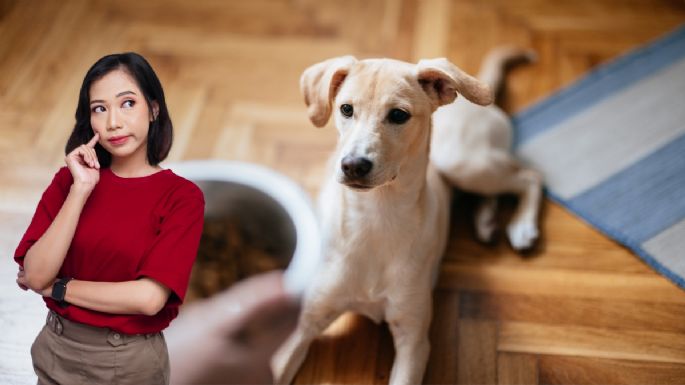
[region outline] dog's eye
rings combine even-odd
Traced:
[[[343,116],[348,117],[352,117],[354,111],[352,106],[348,104],[343,104],[340,106],[340,110]]]
[[[399,109],[392,109],[389,113],[387,118],[391,123],[396,124],[402,124],[409,120],[411,116],[409,113],[403,110]]]

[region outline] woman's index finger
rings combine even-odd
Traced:
[[[88,148],[89,147],[94,148],[95,145],[99,139],[99,133],[95,133],[94,137],[87,143]]]

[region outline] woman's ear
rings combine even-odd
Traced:
[[[156,120],[159,114],[159,104],[157,101],[153,101],[151,102],[152,110],[152,114],[150,118],[150,122],[152,122]]]

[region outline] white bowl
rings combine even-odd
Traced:
[[[288,293],[300,297],[314,274],[321,255],[321,240],[319,226],[308,195],[293,181],[287,177],[263,166],[242,162],[215,160],[193,160],[166,164],[174,173],[196,183],[205,194],[205,218],[224,215],[229,211],[240,210],[258,219],[257,224],[263,227],[263,231],[271,232],[270,236],[282,242],[288,251],[292,250],[292,257],[285,272],[285,288]]]

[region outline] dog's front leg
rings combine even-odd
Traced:
[[[276,353],[272,359],[272,368],[275,384],[287,385],[291,383],[305,359],[310,345],[343,311],[337,310],[319,305],[313,302],[305,301],[303,309],[296,329]]]
[[[432,310],[430,305],[432,302],[430,293],[419,301],[412,300],[409,308],[406,303],[396,311],[392,311],[388,316],[388,322],[394,341],[396,355],[392,369],[389,384],[394,385],[412,385],[421,384],[430,352],[429,331]]]

